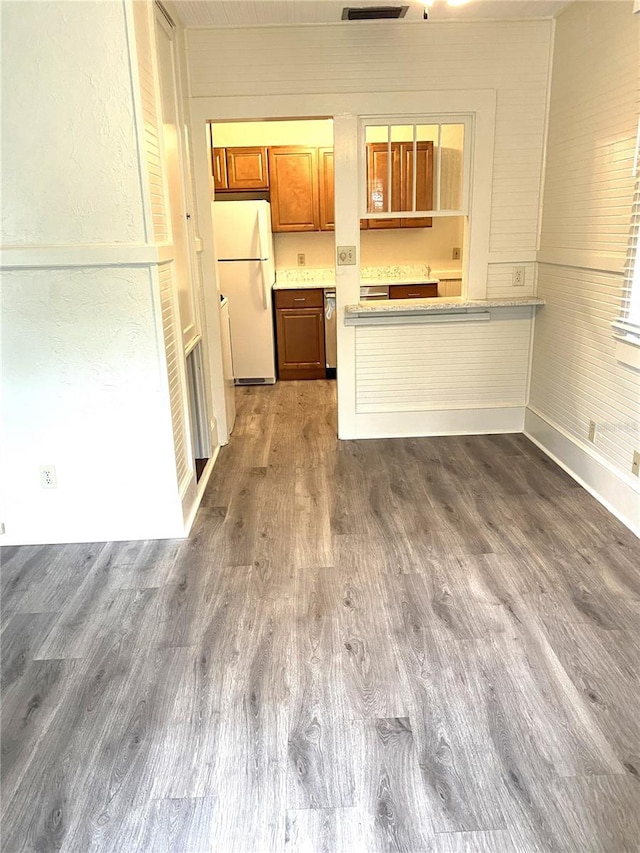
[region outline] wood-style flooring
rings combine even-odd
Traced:
[[[378,853],[512,853],[640,850],[640,542],[521,435],[337,442],[334,384],[321,381],[239,389],[237,428],[220,455],[189,540],[6,548],[2,560],[2,850],[130,853]]]

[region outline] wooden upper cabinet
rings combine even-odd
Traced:
[[[238,190],[269,189],[267,147],[238,147],[238,148],[226,148],[227,188],[231,190]]]
[[[333,148],[321,148],[318,150],[319,166],[319,180],[320,230],[335,230],[335,225],[334,180],[334,155]]]
[[[212,171],[215,190],[224,190],[228,189],[227,178],[226,157],[224,148],[218,148],[214,147],[212,150]]]
[[[234,147],[232,148],[212,148],[212,169],[214,185],[214,189],[220,191],[269,190],[267,147]]]
[[[318,197],[318,160],[317,149],[298,146],[277,146],[268,149],[269,165],[272,231],[277,232],[315,231],[320,229],[320,219]]]
[[[397,144],[391,144],[391,185],[389,181],[389,151],[386,143],[368,143],[367,148],[367,212],[383,212],[389,210],[389,193],[391,189],[391,210],[401,210],[401,185],[400,172],[401,166],[400,151]],[[379,220],[369,220],[368,227],[372,229],[401,227],[401,219],[390,218]]]
[[[433,208],[433,143],[429,141],[417,141],[416,146],[416,210],[428,210]],[[401,210],[412,210],[413,192],[413,162],[414,158],[413,143],[400,143],[401,171]],[[427,217],[412,219],[402,219],[402,227],[432,227],[432,217]]]
[[[407,211],[412,209],[413,184],[413,142],[404,143],[394,142],[391,146],[391,184],[389,184],[389,150],[386,143],[367,143],[367,208],[368,212],[387,211],[389,206],[389,186],[391,186],[391,211]],[[432,208],[433,182],[433,143],[424,141],[416,144],[417,164],[416,195],[416,209],[428,209]],[[427,217],[411,219],[395,218],[368,220],[368,227],[372,229],[405,227],[405,228],[428,227],[432,225],[432,219]]]

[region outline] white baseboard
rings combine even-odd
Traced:
[[[528,407],[525,416],[524,434],[634,533],[640,538],[640,479],[628,475],[628,477],[617,471],[591,449],[579,443],[575,439]]]
[[[197,490],[195,498],[191,506],[187,509],[183,508],[185,515],[185,527],[184,536],[187,537],[191,530],[205,491],[219,454],[221,446],[217,444],[202,473],[200,480],[197,485]]]
[[[476,409],[471,408],[423,411],[357,414],[355,420],[355,435],[340,435],[340,439],[354,439],[439,436],[508,433],[522,432],[524,427],[524,406]]]
[[[0,536],[0,548],[28,545],[45,545],[148,540],[171,539],[180,539],[186,537],[184,525],[176,512],[175,523],[170,526],[162,523],[141,526],[133,520],[130,527],[119,525],[111,527],[102,523],[93,528],[85,526],[50,527],[34,532],[30,530],[12,530]]]

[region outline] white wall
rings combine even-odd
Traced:
[[[254,146],[299,145],[319,147],[333,147],[333,123],[331,119],[310,121],[266,121],[219,123],[213,125],[213,139],[215,147]]]
[[[62,4],[53,0],[35,3],[11,2],[3,3],[3,34],[2,57],[3,79],[3,172],[2,229],[4,246],[129,243],[144,242],[145,237],[124,11],[122,3],[98,2]]]
[[[2,519],[7,527],[2,543],[93,541],[180,535],[180,515],[171,432],[154,318],[153,291],[149,270],[143,267],[76,268],[4,270],[2,283],[3,485]],[[59,487],[53,491],[40,488],[40,465],[55,465]]]
[[[361,265],[366,266],[384,266],[398,264],[429,264],[433,270],[460,269],[460,261],[452,261],[452,248],[462,246],[463,230],[463,220],[459,217],[434,218],[432,228],[365,230],[361,232]],[[307,267],[333,268],[335,240],[334,232],[313,232],[309,233],[283,233],[274,235],[276,269],[297,267],[297,253],[305,253]]]
[[[140,161],[145,122],[131,78],[137,75],[130,5],[106,0],[99,2],[3,3],[3,79],[13,81],[3,92],[3,140],[2,361],[3,413],[1,520],[7,528],[1,544],[152,538],[181,535],[185,528],[178,484],[153,228],[164,234],[161,222],[154,223],[147,180]],[[58,488],[42,490],[39,466],[56,466]]]
[[[632,14],[632,2],[577,2],[558,18],[555,42],[539,265],[538,294],[548,302],[536,320],[527,430],[634,527],[640,530],[640,480],[630,474],[633,451],[640,448],[640,374],[615,360],[611,323],[618,313],[631,210],[633,186],[632,170],[638,103],[640,58],[640,16]],[[589,420],[597,422],[596,443],[588,442]]]

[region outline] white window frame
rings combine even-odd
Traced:
[[[359,199],[360,215],[362,219],[377,219],[400,218],[405,219],[431,217],[469,216],[472,154],[472,144],[474,128],[474,116],[470,114],[436,114],[431,113],[422,115],[407,115],[361,116],[359,122],[359,163],[360,185]],[[391,211],[371,212],[367,210],[366,128],[371,126],[378,127],[413,126],[440,125],[455,124],[464,126],[463,168],[462,185],[462,208],[458,210],[446,209],[435,209],[408,211]],[[434,170],[439,199],[440,195],[441,150],[439,146],[435,146]],[[391,161],[388,168],[391,172]]]
[[[621,301],[621,315],[612,323],[616,340],[616,357],[618,361],[640,370],[640,119],[638,123],[633,171],[635,183],[631,214],[631,221],[627,253],[624,270],[624,280]]]

